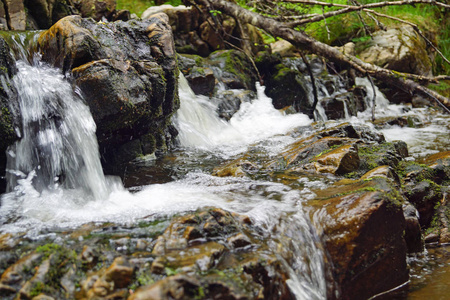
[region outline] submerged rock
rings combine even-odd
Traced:
[[[424,164],[419,164],[416,162],[404,162],[398,166],[398,172],[401,176],[404,193],[417,210],[419,216],[418,220],[423,231],[426,243],[433,243],[444,244],[450,242],[450,236],[449,231],[450,225],[450,183],[450,152],[447,151],[431,155],[423,160]]]
[[[156,151],[164,151],[171,142],[174,133],[169,126],[169,120],[179,105],[177,85],[178,73],[172,35],[167,23],[167,16],[159,14],[146,21],[135,21],[107,23],[97,23],[90,19],[83,19],[78,16],[72,16],[62,19],[50,29],[42,34],[39,39],[39,46],[43,54],[43,59],[63,69],[64,73],[72,73],[74,82],[80,89],[92,113],[97,126],[97,136],[104,165],[111,169],[140,155],[150,154]]]

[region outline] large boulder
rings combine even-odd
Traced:
[[[401,204],[405,201],[388,179],[378,175],[364,180],[341,183],[339,182],[323,191],[315,191],[318,195],[316,199],[309,202],[307,208],[310,212],[311,217],[318,230],[332,261],[334,278],[340,289],[339,299],[367,299],[375,295],[389,290],[407,282],[409,278],[406,260],[407,249],[404,237],[406,225]]]
[[[113,166],[130,160],[139,155],[153,153],[158,150],[165,150],[173,137],[174,132],[169,125],[171,116],[179,106],[178,92],[177,88],[178,70],[171,31],[165,14],[158,14],[146,21],[120,21],[112,23],[98,23],[90,19],[84,19],[79,16],[70,16],[61,20],[40,36],[38,44],[43,54],[42,59],[62,69],[64,73],[72,73],[73,81],[80,89],[92,113],[97,126],[97,135],[103,160],[109,165]]]
[[[389,29],[385,31],[378,31],[373,34],[373,39],[356,45],[356,53],[364,61],[389,69],[401,72],[411,73],[426,76],[431,75],[434,57],[428,50],[427,42],[416,32],[412,26],[408,25],[403,26]]]

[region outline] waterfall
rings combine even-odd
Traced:
[[[32,183],[32,188],[39,193],[46,192],[55,192],[59,189],[71,189],[84,194],[81,198],[84,202],[93,199],[104,199],[108,197],[109,191],[108,185],[101,166],[97,141],[95,134],[96,126],[88,107],[83,101],[80,93],[74,92],[70,83],[66,81],[60,70],[49,66],[39,60],[39,54],[32,52],[29,42],[35,42],[38,34],[29,32],[11,34],[7,38],[17,62],[18,73],[9,81],[3,77],[3,87],[8,93],[12,93],[9,84],[17,91],[20,114],[17,118],[21,120],[21,128],[15,128],[20,140],[7,149],[7,178],[8,190],[23,190],[26,179]]]
[[[309,125],[312,121],[306,115],[300,114],[286,115],[273,107],[272,100],[264,94],[264,88],[257,84],[257,98],[250,102],[241,103],[239,111],[227,122],[220,118],[216,111],[216,106],[212,103],[208,97],[194,94],[190,88],[186,79],[180,74],[179,94],[182,100],[180,104],[180,108],[175,115],[174,122],[179,132],[179,138],[181,145],[187,147],[212,150],[230,155],[244,152],[247,148],[247,146],[277,135],[283,135],[287,132],[296,128]],[[283,145],[280,142],[278,149]]]
[[[296,128],[309,125],[312,121],[305,115],[300,113],[291,115],[286,115],[272,106],[272,99],[264,95],[264,88],[257,84],[257,98],[249,103],[241,103],[241,107],[228,122],[219,118],[214,104],[207,97],[195,95],[190,88],[186,79],[181,74],[179,88],[181,103],[174,122],[179,132],[179,139],[182,146],[192,149],[204,149],[223,156],[242,153],[250,147],[263,141],[272,140],[277,146],[277,150],[273,152],[278,154],[282,147],[293,140],[288,137],[286,133]],[[273,239],[273,249],[277,249],[277,243],[282,245],[292,253],[292,265],[288,264],[281,255],[277,255],[290,276],[286,283],[297,300],[326,299],[326,286],[324,256],[324,252],[315,231],[301,207],[301,202],[309,192],[305,190],[294,191],[290,190],[284,191],[284,186],[276,184],[266,189],[285,193],[281,202],[275,202],[260,198],[255,195],[250,195],[240,201],[216,204],[226,209],[246,214]],[[208,185],[215,185],[211,182],[223,179],[213,179],[208,176]],[[253,197],[257,197],[258,201],[251,205]],[[242,184],[248,180],[235,179]],[[242,190],[249,189],[243,185]]]

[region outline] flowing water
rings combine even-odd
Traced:
[[[287,115],[273,108],[270,97],[265,96],[263,87],[257,86],[257,99],[243,104],[238,112],[226,123],[215,114],[216,107],[205,98],[194,95],[182,77],[180,83],[181,107],[174,120],[179,132],[180,148],[161,160],[153,157],[139,159],[125,179],[126,190],[116,178],[104,176],[101,168],[95,132],[95,124],[81,96],[73,90],[60,71],[41,63],[38,58],[25,59],[23,55],[17,64],[19,72],[10,83],[18,90],[22,117],[21,140],[8,150],[8,176],[9,192],[2,196],[0,210],[0,232],[19,233],[26,232],[26,236],[37,239],[51,231],[77,227],[90,222],[103,223],[109,222],[132,225],[149,215],[171,216],[210,206],[248,215],[266,236],[285,236],[292,240],[301,241],[302,247],[287,245],[295,257],[293,264],[285,266],[291,276],[287,283],[298,299],[324,299],[326,295],[326,273],[323,258],[324,254],[314,229],[302,209],[302,203],[315,197],[311,189],[327,186],[328,182],[302,177],[301,187],[292,188],[281,183],[243,178],[221,178],[210,175],[212,168],[224,161],[246,152],[264,153],[264,157],[273,157],[298,137],[288,133],[307,127],[313,122],[304,114]],[[390,106],[378,92],[376,117],[402,114],[420,116],[421,122],[427,125],[419,129],[393,127],[381,129],[388,139],[403,139],[408,143],[414,158],[450,147],[448,136],[449,117],[438,115],[431,117],[424,111],[414,110],[401,106]],[[366,121],[372,117],[368,112],[346,120],[354,123],[372,125]],[[323,126],[334,126],[339,121],[330,121]]]

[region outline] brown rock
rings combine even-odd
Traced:
[[[367,181],[360,181],[345,185],[335,185],[323,191],[317,191],[318,199],[310,202],[309,210],[314,223],[317,227],[332,261],[336,281],[341,290],[340,299],[366,299],[404,283],[408,280],[408,273],[406,261],[406,245],[403,235],[405,228],[405,222],[400,201],[401,197],[394,189],[386,179],[377,177]]]
[[[114,288],[123,288],[127,286],[131,281],[134,270],[130,265],[126,259],[122,257],[117,257],[113,262],[111,266],[105,271],[104,277],[106,281],[110,281],[114,282]]]
[[[139,288],[127,300],[147,300],[152,299],[156,300],[161,299],[193,299],[198,292],[198,288],[200,287],[200,283],[194,278],[182,275],[177,275],[168,277],[155,283],[155,284]]]
[[[355,145],[343,145],[324,154],[319,156],[315,160],[314,166],[319,173],[343,174],[351,172],[357,170],[359,166],[359,158],[357,149]]]

